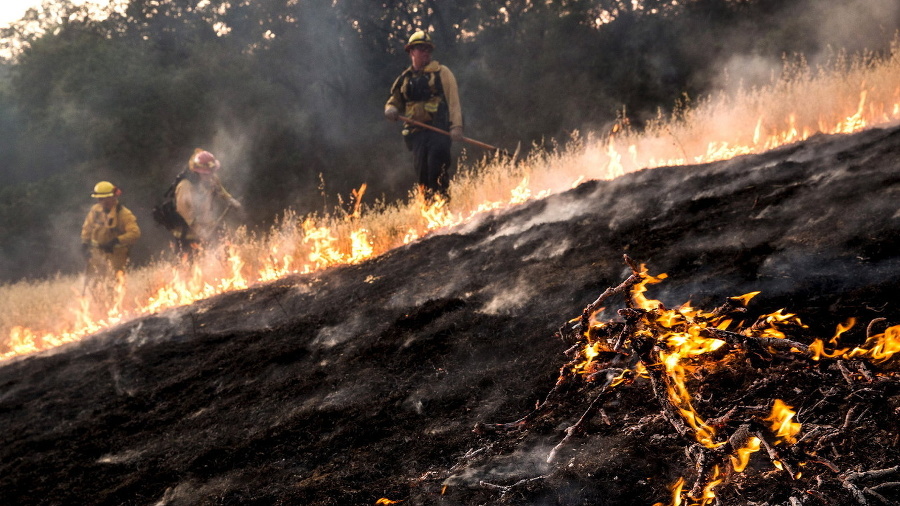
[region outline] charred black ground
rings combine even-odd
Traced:
[[[900,171],[900,129],[887,127],[849,136],[821,136],[770,152],[707,165],[646,170],[606,182],[594,182],[422,240],[368,262],[235,292],[110,329],[78,345],[13,361],[0,368],[0,495],[6,504],[374,504],[380,497],[412,504],[650,504],[669,501],[669,485],[680,476],[692,480],[691,440],[678,434],[660,413],[659,405],[644,382],[622,385],[549,465],[546,458],[591,401],[593,385],[575,385],[520,431],[475,433],[475,425],[511,422],[531,412],[555,384],[569,344],[554,334],[608,287],[619,284],[629,273],[623,253],[669,278],[648,293],[668,305],[718,306],[726,297],[762,290],[748,307],[748,318],[786,307],[808,325],[795,339],[830,338],[837,324],[855,316],[860,322],[844,339],[861,343],[867,322],[878,317],[900,324],[896,287],[900,278]],[[771,355],[704,372],[696,381],[697,410],[710,419],[724,416],[733,407],[767,405],[777,396],[796,408],[807,439],[789,457],[804,462],[800,479],[791,479],[759,451],[746,471],[717,488],[723,504],[873,504],[900,500],[897,456],[900,377],[890,366],[866,367],[872,376],[845,374],[837,364]]]

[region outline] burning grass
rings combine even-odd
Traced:
[[[610,179],[634,170],[665,165],[706,162],[765,150],[806,138],[815,133],[847,133],[898,119],[900,112],[900,52],[895,50],[887,57],[869,54],[850,57],[837,53],[827,68],[811,69],[801,59],[786,64],[782,77],[767,86],[712,96],[691,104],[685,103],[670,117],[661,116],[640,131],[629,127],[624,117],[606,134],[573,135],[566,144],[535,151],[523,159],[500,157],[461,162],[462,169],[451,185],[452,202],[427,205],[414,193],[404,201],[361,206],[363,188],[356,193],[353,211],[300,217],[289,210],[266,234],[250,234],[243,230],[235,231],[191,266],[160,260],[131,271],[125,283],[116,288],[117,304],[103,308],[82,297],[84,280],[77,276],[60,276],[44,281],[28,281],[0,287],[0,300],[5,310],[0,319],[0,358],[8,358],[76,341],[111,324],[296,273],[308,273],[333,266],[360,262],[415,240],[434,231],[473,220],[479,214],[566,190],[587,179]]]

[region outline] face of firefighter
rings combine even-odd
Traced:
[[[199,177],[199,183],[205,186],[213,186],[216,180],[216,177],[214,173],[198,173]]]
[[[104,211],[108,212],[112,209],[117,205],[118,201],[117,197],[113,196],[108,197],[100,198],[98,200],[102,207],[103,207]]]
[[[431,62],[432,48],[426,45],[418,44],[412,47],[409,52],[411,60],[412,66],[415,70],[421,70]]]

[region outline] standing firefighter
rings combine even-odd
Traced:
[[[81,230],[82,252],[87,262],[86,281],[90,281],[96,286],[101,286],[105,289],[111,288],[117,273],[124,273],[129,255],[129,248],[139,239],[141,232],[134,214],[119,202],[120,189],[108,181],[101,181],[95,185],[91,196],[99,201],[90,208]]]
[[[449,132],[450,136],[406,122],[402,131],[407,146],[413,153],[414,166],[420,188],[429,199],[437,194],[446,199],[448,195],[451,161],[451,140],[459,142],[463,140],[463,128],[462,115],[456,79],[450,70],[431,58],[434,45],[431,36],[423,31],[416,31],[409,39],[405,47],[412,63],[394,82],[384,111],[385,117],[391,120],[406,119],[426,124]]]
[[[174,229],[173,233],[178,241],[179,250],[190,254],[200,246],[212,242],[219,231],[224,216],[232,209],[241,210],[241,205],[223,186],[218,175],[221,163],[209,152],[197,147],[189,160],[187,172],[176,185],[174,195],[176,210],[185,223]]]

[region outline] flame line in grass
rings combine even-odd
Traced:
[[[650,122],[644,131],[634,131],[622,120],[607,137],[585,143],[575,132],[568,152],[542,152],[518,163],[484,161],[484,170],[453,181],[454,211],[444,202],[408,206],[416,211],[398,213],[399,222],[378,227],[371,224],[372,213],[363,213],[360,205],[365,186],[353,192],[353,209],[347,221],[297,217],[289,211],[267,237],[253,240],[237,237],[218,256],[227,258],[208,272],[192,272],[176,265],[163,265],[155,276],[164,278],[121,302],[115,311],[89,307],[76,297],[73,309],[49,308],[55,319],[50,325],[33,325],[22,322],[7,327],[8,336],[5,348],[0,346],[0,360],[35,352],[76,341],[116,323],[293,274],[308,273],[338,265],[359,262],[415,240],[436,229],[463,223],[482,213],[511,206],[567,189],[587,179],[610,179],[641,168],[709,162],[767,150],[810,137],[813,133],[850,133],[900,119],[900,88],[896,84],[900,71],[900,50],[882,59],[866,57],[851,61],[839,55],[835,70],[823,76],[810,69],[785,69],[786,78],[760,90],[742,90],[732,96],[711,97],[690,110]],[[891,352],[868,347],[866,351],[873,359]],[[826,353],[846,353],[858,357],[863,351],[835,350]],[[493,187],[491,196],[486,195],[486,187]],[[505,192],[510,197],[495,197]],[[383,209],[374,213],[390,214]],[[897,40],[891,47],[900,48]]]

